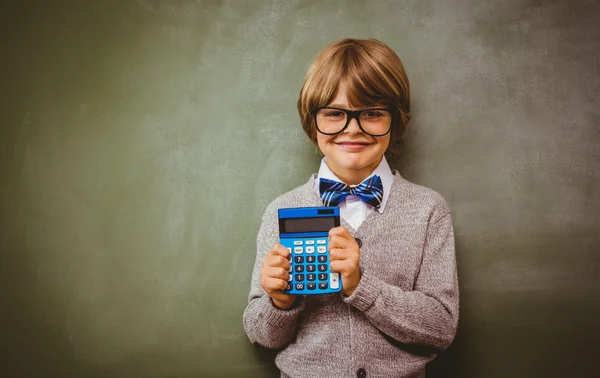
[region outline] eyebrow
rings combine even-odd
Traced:
[[[348,105],[336,104],[330,104],[326,106],[328,107],[332,107],[339,108],[347,110],[355,110],[374,109],[378,108],[381,109],[387,109],[387,107],[379,105],[373,105],[365,107],[354,109],[350,109],[346,106]]]

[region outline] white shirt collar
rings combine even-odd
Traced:
[[[381,213],[383,213],[389,194],[392,184],[394,180],[394,176],[384,155],[381,161],[372,173],[365,179],[367,179],[375,175],[379,176],[382,182],[383,188],[383,196],[381,204],[377,210]],[[324,178],[337,181],[342,182],[331,170],[326,163],[326,156],[321,161],[320,167],[315,182],[315,188],[319,196],[319,182],[320,178]]]

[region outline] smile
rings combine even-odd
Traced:
[[[353,142],[347,141],[349,142],[336,142],[335,144],[342,149],[348,151],[360,151],[370,146],[370,144],[366,142]]]

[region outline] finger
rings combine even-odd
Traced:
[[[332,248],[329,252],[330,260],[345,260],[358,261],[360,257],[360,253],[355,249],[336,248]]]
[[[286,282],[289,277],[289,270],[282,267],[268,267],[265,269],[265,273],[266,277],[271,278],[276,278],[286,280]]]
[[[356,245],[357,245],[355,240],[353,238],[349,239],[343,237],[339,235],[334,235],[329,237],[329,246],[335,248],[344,248],[349,249]]]
[[[330,262],[330,271],[335,272],[342,274],[344,276],[349,276],[355,272],[360,270],[358,263],[352,260],[335,260]]]
[[[275,244],[271,250],[270,249],[269,254],[274,255],[278,255],[288,259],[290,258],[290,252],[287,248],[280,244]]]
[[[268,293],[275,291],[284,290],[287,286],[287,281],[278,278],[269,277],[265,278],[262,285],[264,290]]]
[[[341,260],[343,260],[347,258],[348,254],[345,249],[337,248],[330,248],[329,253],[330,261]]]
[[[290,262],[287,258],[280,255],[272,255],[267,257],[266,261],[266,265],[270,267],[281,267],[287,269],[285,270],[289,270],[290,266]]]
[[[348,230],[343,226],[339,226],[334,228],[329,231],[329,236],[338,235],[346,239],[353,239],[353,238]]]
[[[334,260],[330,261],[330,269],[332,272],[339,273],[344,273],[348,271],[349,269],[349,265],[346,260]]]

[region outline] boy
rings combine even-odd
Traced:
[[[324,155],[318,174],[311,176],[307,183],[277,198],[266,208],[257,240],[257,253],[248,305],[244,313],[244,327],[251,341],[266,348],[281,349],[275,360],[282,377],[424,377],[426,364],[454,340],[458,319],[458,289],[452,224],[448,207],[443,198],[432,190],[410,183],[389,168],[385,155],[393,152],[410,118],[409,83],[401,61],[388,46],[376,40],[347,39],[333,43],[321,51],[309,69],[297,104],[304,131]],[[339,294],[296,296],[281,293],[288,283],[290,252],[279,244],[277,208],[340,206],[341,225],[329,231],[330,266],[332,271],[341,273],[343,292]]]

